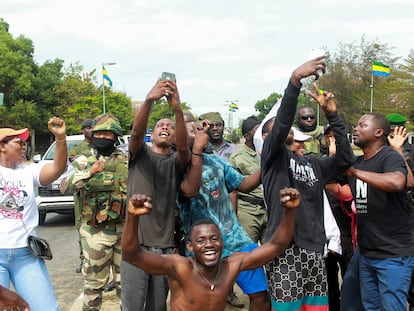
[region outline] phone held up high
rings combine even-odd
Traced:
[[[161,80],[165,80],[169,79],[170,80],[174,80],[175,78],[175,74],[173,73],[166,72],[162,72],[161,79]]]

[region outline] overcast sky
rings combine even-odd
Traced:
[[[181,0],[164,1],[144,0],[0,0],[0,14],[10,26],[9,30],[14,37],[22,34],[34,42],[36,63],[43,64],[46,60],[63,59],[66,66],[77,61],[87,72],[97,68],[100,75],[102,62],[117,62],[112,66],[106,66],[116,91],[123,91],[134,100],[143,100],[162,71],[174,72],[177,77],[181,100],[187,102],[196,114],[218,110],[226,121],[228,117],[227,100],[238,100],[240,110],[233,115],[235,127],[238,119],[255,113],[254,104],[259,100],[266,98],[273,92],[282,93],[293,70],[309,58],[311,48],[325,47],[331,52],[336,50],[339,43],[359,42],[364,34],[368,40],[377,40],[392,47],[395,56],[407,57],[414,44],[414,0],[317,0],[279,1],[275,0],[251,1],[215,0],[203,1]]]

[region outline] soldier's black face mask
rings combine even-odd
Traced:
[[[109,156],[115,149],[115,140],[103,138],[95,138],[95,136],[92,140],[92,144],[95,149],[101,154],[105,156]]]

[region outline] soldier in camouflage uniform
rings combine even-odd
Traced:
[[[102,303],[102,292],[110,275],[110,265],[114,265],[114,275],[116,282],[117,294],[120,300],[120,279],[121,239],[125,216],[127,189],[128,163],[128,155],[120,149],[115,147],[116,138],[122,135],[122,129],[118,120],[112,115],[106,114],[95,117],[95,123],[92,129],[92,148],[74,159],[72,163],[76,171],[68,181],[68,188],[74,188],[69,190],[78,193],[80,206],[82,206],[82,215],[80,233],[84,257],[82,272],[85,278],[84,291],[83,310],[100,310]]]

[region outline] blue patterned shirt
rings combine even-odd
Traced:
[[[223,253],[222,257],[227,257],[232,253],[240,251],[249,245],[254,243],[242,227],[233,209],[230,198],[229,193],[237,188],[243,180],[244,176],[237,172],[227,161],[215,154],[203,154],[202,175],[202,181],[198,197],[187,198],[180,196],[178,200],[180,211],[180,215],[184,225],[184,229],[187,235],[192,224],[197,221],[203,219],[209,219],[215,222],[219,228],[224,242]]]

